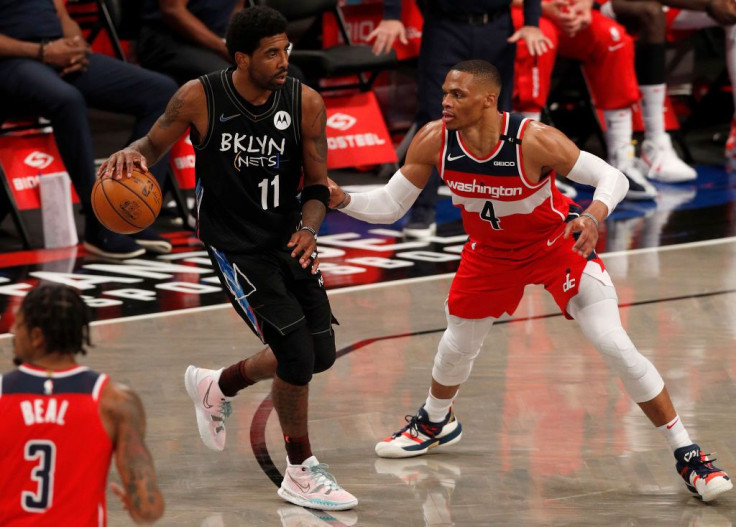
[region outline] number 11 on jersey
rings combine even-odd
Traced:
[[[274,179],[270,181],[270,187],[273,187],[273,206],[269,207],[269,179],[263,179],[258,185],[261,190],[261,201],[262,209],[266,210],[270,208],[275,208],[279,206],[279,175],[276,175]]]

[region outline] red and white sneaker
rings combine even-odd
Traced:
[[[357,498],[342,488],[337,482],[334,476],[327,472],[328,465],[319,463],[316,456],[312,456],[299,465],[293,465],[287,460],[287,466],[281,486],[277,492],[284,500],[303,507],[322,510],[344,510],[354,508],[358,503]]]
[[[712,501],[722,493],[732,489],[733,485],[726,473],[712,464],[715,458],[710,458],[710,454],[704,454],[696,443],[688,446],[677,449],[674,454],[677,460],[676,469],[685,481],[688,490],[706,502]]]
[[[696,180],[697,176],[697,171],[680,159],[672,144],[670,135],[666,133],[655,139],[647,139],[643,141],[641,151],[641,159],[646,165],[648,169],[646,175],[649,179],[670,183],[677,183]]]
[[[438,423],[431,422],[426,411],[422,405],[416,415],[408,415],[404,417],[408,423],[405,427],[395,433],[391,436],[376,444],[375,451],[379,457],[388,458],[403,458],[412,457],[424,454],[433,448],[440,446],[448,446],[458,442],[462,436],[462,427],[451,408],[442,422]]]
[[[225,419],[231,414],[230,398],[221,393],[218,382],[223,369],[215,370],[200,368],[190,365],[187,369],[185,375],[185,386],[188,394],[193,401],[200,437],[207,447],[214,450],[222,451],[225,447],[226,439]]]

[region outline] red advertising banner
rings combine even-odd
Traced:
[[[170,166],[180,188],[186,190],[195,188],[195,152],[189,136],[189,129],[172,147],[170,151]]]
[[[51,133],[33,133],[27,134],[0,136],[0,161],[18,209],[23,210],[37,209],[41,207],[39,185],[39,177],[66,171]],[[72,187],[72,201],[76,203],[80,200]]]
[[[383,2],[365,0],[359,4],[341,5],[341,9],[346,23],[348,34],[353,44],[373,44],[367,41],[368,35],[376,28],[383,18]],[[401,20],[406,29],[408,44],[403,44],[397,39],[394,46],[398,60],[404,60],[418,56],[421,41],[423,21],[421,13],[414,0],[402,0],[402,15]],[[337,24],[332,14],[328,14],[323,17],[323,47],[327,48],[342,43],[342,39],[339,33]]]
[[[328,169],[389,163],[398,161],[395,150],[376,99],[373,92],[363,92],[351,96],[341,97],[325,97],[327,116],[326,131],[328,147]]]

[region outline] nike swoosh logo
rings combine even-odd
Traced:
[[[303,485],[301,484],[290,475],[289,476],[292,482],[293,482],[305,493],[309,491],[310,490],[310,486],[309,484]]]
[[[560,236],[562,236],[563,233],[560,233],[558,236],[551,240],[549,240],[547,241],[547,245],[550,246],[554,244]]]
[[[224,114],[221,114],[219,118],[220,122],[226,122],[232,119],[240,116],[240,114],[236,114],[226,117],[225,118]]]
[[[447,161],[453,161],[461,158],[466,156],[463,154],[453,157],[452,155],[448,155],[447,157]]]
[[[212,384],[212,381],[211,381],[206,392],[205,392],[203,400],[203,406],[208,409],[212,408],[214,406],[208,403],[208,398]]]
[[[675,426],[679,420],[679,415],[678,417],[671,425],[667,425],[667,428],[668,430]]]
[[[620,43],[612,46],[608,46],[608,50],[611,52],[615,51],[623,47],[624,45],[624,43]]]

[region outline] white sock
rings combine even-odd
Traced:
[[[606,138],[608,154],[609,159],[614,159],[617,151],[624,146],[630,145],[633,133],[631,113],[630,108],[613,110],[605,110],[604,115],[606,130]]]
[[[663,435],[671,449],[674,451],[679,448],[693,444],[688,433],[678,415],[676,415],[670,422],[657,428]]]
[[[536,121],[540,121],[541,117],[541,112],[520,112],[521,114],[522,115],[526,118],[532,119]]]
[[[430,389],[428,396],[425,402],[424,408],[428,415],[430,421],[434,423],[442,422],[445,418],[455,398],[447,399],[439,399],[433,396]]]
[[[642,114],[645,130],[645,138],[649,140],[655,140],[665,134],[664,111],[664,105],[666,90],[666,84],[659,84],[655,85],[641,85],[640,90],[642,94]]]

